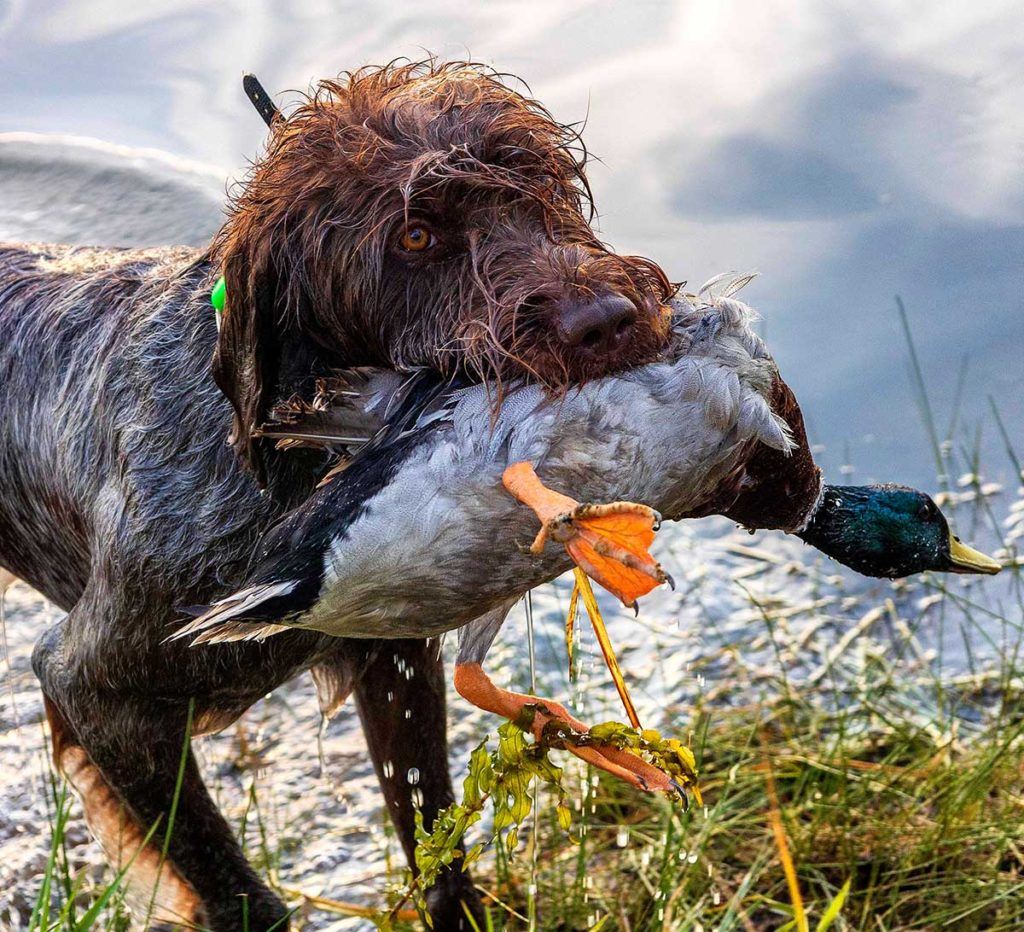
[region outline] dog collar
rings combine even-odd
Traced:
[[[268,126],[272,127],[274,121],[282,116],[280,111],[255,76],[246,72],[243,76],[243,89],[247,97]],[[219,331],[226,302],[226,285],[224,275],[217,280],[211,294],[210,301],[215,311],[216,323]]]
[[[217,326],[218,331],[221,326],[223,312],[226,302],[226,284],[225,279],[222,275],[217,281],[211,294],[210,301],[214,309]]]
[[[274,121],[282,116],[280,111],[255,76],[246,72],[243,76],[243,88],[247,97],[268,126],[272,127]],[[224,275],[217,280],[211,294],[210,301],[215,311],[216,323],[219,331],[226,302],[226,285]]]

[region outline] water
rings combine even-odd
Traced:
[[[74,134],[130,146],[153,147],[209,166],[219,192],[258,150],[264,126],[239,92],[240,72],[253,69],[274,93],[354,66],[432,50],[446,57],[472,56],[523,76],[562,121],[587,120],[585,140],[602,161],[591,168],[604,237],[616,247],[655,256],[675,277],[695,284],[728,267],[763,272],[746,297],[764,312],[771,347],[801,401],[824,464],[834,476],[847,464],[855,481],[883,477],[931,487],[935,472],[914,400],[893,295],[904,296],[943,432],[953,412],[954,383],[963,358],[969,363],[955,446],[972,445],[979,424],[988,471],[996,478],[1010,474],[987,407],[994,395],[1014,438],[1024,433],[1024,323],[1022,317],[1024,226],[1024,23],[1017,3],[825,5],[811,0],[616,4],[589,0],[472,4],[443,0],[412,5],[373,2],[173,0],[0,1],[0,130]],[[187,240],[182,223],[142,228]],[[204,231],[217,222],[208,206],[196,207]],[[100,223],[92,232],[110,240],[119,232]],[[63,203],[40,191],[45,206]],[[68,239],[86,228],[69,223]]]

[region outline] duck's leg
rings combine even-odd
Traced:
[[[645,505],[629,502],[616,502],[605,504],[582,504],[543,485],[530,463],[520,462],[508,467],[503,474],[503,482],[507,490],[521,502],[532,508],[543,525],[531,547],[531,552],[540,553],[549,540],[563,545],[576,564],[592,578],[628,606],[669,578],[648,551],[660,521],[658,513]]]
[[[575,717],[561,704],[550,700],[504,690],[496,686],[484,671],[481,664],[508,611],[513,603],[509,603],[483,616],[461,630],[458,656],[455,667],[454,684],[459,694],[473,705],[514,721],[529,722],[529,729],[535,738],[564,748],[585,761],[643,790],[672,792],[684,796],[682,787],[670,776],[631,752],[596,743],[586,744],[589,727]],[[572,738],[583,738],[582,743],[574,742]]]

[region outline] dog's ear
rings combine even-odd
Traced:
[[[309,278],[290,256],[286,244],[273,235],[261,236],[257,230],[234,231],[225,238],[221,264],[224,276],[226,297],[213,362],[214,380],[233,406],[234,414],[230,443],[262,487],[267,484],[267,458],[273,456],[274,442],[260,438],[256,430],[268,421],[273,405],[296,394],[312,397],[317,378],[325,375],[339,361],[329,360],[315,337],[316,327],[312,325],[311,300],[306,291]]]
[[[277,295],[275,276],[271,276],[268,252],[253,252],[259,245],[244,224],[227,224],[219,236],[226,249],[223,258],[225,294],[232,297],[225,304],[219,319],[219,332],[213,363],[214,380],[233,406],[234,416],[230,442],[263,487],[266,478],[263,459],[253,433],[261,424],[270,405],[268,375],[277,369],[276,313]],[[243,90],[271,129],[281,113],[254,75],[246,72],[243,76]]]
[[[233,406],[234,416],[230,442],[244,462],[254,473],[261,486],[265,484],[265,471],[262,453],[253,434],[270,405],[269,393],[278,364],[278,346],[275,337],[277,317],[275,283],[270,276],[266,261],[240,244],[231,244],[223,262],[226,296],[213,363],[214,380]]]
[[[244,237],[228,239],[222,261],[226,295],[213,363],[214,380],[233,406],[234,416],[230,442],[262,487],[267,484],[267,458],[274,444],[258,437],[255,432],[267,419],[274,404],[297,393],[311,392],[317,375],[324,375],[327,365],[303,325],[309,316],[309,301],[301,292],[294,269],[288,268],[287,250],[271,236],[251,243]]]

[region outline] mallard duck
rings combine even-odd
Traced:
[[[481,666],[510,606],[528,590],[563,573],[573,562],[628,604],[669,577],[647,551],[659,521],[721,513],[751,528],[781,528],[868,576],[895,578],[926,570],[995,574],[1000,564],[960,542],[927,494],[899,486],[838,487],[823,484],[807,443],[799,408],[752,324],[753,312],[733,296],[743,279],[672,302],[672,341],[663,359],[551,398],[535,384],[508,388],[496,412],[491,386],[450,384],[432,374],[359,371],[326,383],[312,405],[294,401],[278,408],[262,434],[281,443],[332,447],[340,462],[308,501],[284,518],[260,543],[243,589],[224,598],[176,633],[200,643],[265,638],[294,626],[357,638],[424,637],[462,627],[454,684],[461,695],[481,707],[515,720],[530,704],[537,736],[552,719],[585,732],[586,726],[557,703],[498,689]],[[569,747],[580,757],[645,789],[673,790],[671,778],[627,752],[595,747]]]

